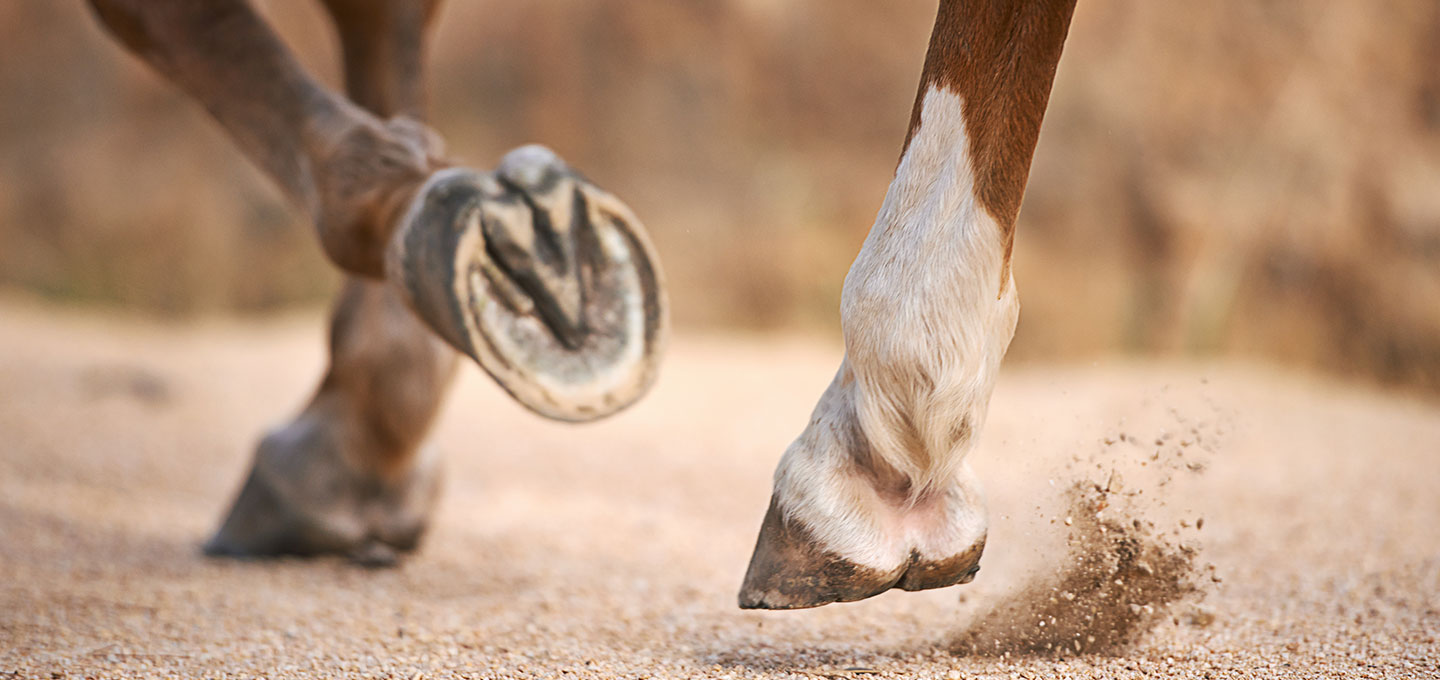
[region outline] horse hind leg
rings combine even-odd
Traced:
[[[441,461],[436,450],[423,444],[454,373],[456,353],[437,339],[405,305],[391,285],[351,275],[337,297],[330,320],[330,364],[310,404],[296,418],[268,434],[258,446],[251,472],[224,522],[205,548],[212,554],[242,556],[278,554],[346,553],[363,563],[381,565],[393,562],[397,552],[413,549],[423,535],[439,489]],[[419,121],[424,115],[422,44],[437,1],[377,2],[370,0],[326,0],[341,37],[348,96],[378,116],[403,115]]]
[[[372,565],[392,563],[396,553],[414,549],[422,536],[439,492],[441,460],[435,448],[424,443],[455,370],[457,354],[427,332],[384,284],[351,277],[340,292],[330,320],[330,364],[312,400],[297,417],[266,435],[256,450],[250,473],[220,528],[205,547],[208,554],[234,556],[343,553]]]

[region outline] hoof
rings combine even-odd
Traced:
[[[304,418],[266,437],[257,450],[249,475],[217,532],[203,546],[204,553],[211,556],[253,558],[287,555],[311,556],[330,554],[344,555],[365,566],[388,566],[396,562],[398,553],[413,550],[418,544],[439,489],[438,458],[432,450],[422,450],[416,465],[400,479],[378,479],[353,469],[324,428]]]
[[[898,580],[901,569],[881,570],[855,563],[824,548],[799,521],[786,517],[773,499],[765,516],[756,546],[739,595],[739,606],[744,609],[793,609],[814,607],[836,602],[847,602],[868,598],[891,588]]]
[[[917,490],[908,479],[872,456],[869,442],[856,425],[848,370],[844,364],[817,406],[810,424],[786,451],[776,472],[773,492],[739,596],[739,606],[748,609],[797,609],[868,598],[894,588],[915,592],[973,581],[985,543],[987,523],[980,484],[969,467],[960,460],[936,482]]]
[[[546,149],[532,145],[510,152],[493,175],[455,167],[434,173],[419,190],[397,227],[387,258],[387,278],[399,286],[409,305],[448,343],[474,359],[519,402],[539,414],[559,420],[588,421],[609,415],[640,399],[654,381],[667,327],[667,304],[658,263],[642,225],[622,202],[586,181]]]
[[[787,517],[773,499],[761,528],[757,543],[739,595],[739,606],[743,609],[767,609],[776,610],[810,608],[832,603],[862,600],[894,588],[909,591],[932,589],[971,582],[979,570],[979,561],[984,545],[983,536],[969,548],[959,554],[937,559],[925,558],[914,548],[897,566],[888,568],[872,566],[845,557],[827,548],[798,519]]]

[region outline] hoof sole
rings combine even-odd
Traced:
[[[494,175],[454,167],[437,173],[420,189],[398,228],[387,263],[387,276],[401,287],[409,305],[447,342],[472,358],[520,403],[543,416],[566,421],[591,421],[619,411],[642,397],[655,379],[668,325],[667,303],[659,264],[642,225],[622,202],[588,182],[541,147],[525,147],[509,154]]]

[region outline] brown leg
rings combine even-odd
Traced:
[[[341,37],[347,94],[352,100],[380,116],[389,117],[404,115],[419,120],[425,119],[424,41],[429,27],[440,7],[442,0],[323,0]]]
[[[388,562],[395,549],[412,549],[423,531],[439,484],[439,460],[432,450],[421,453],[424,438],[441,404],[456,364],[454,351],[435,338],[405,306],[397,292],[382,283],[352,275],[336,299],[330,327],[331,364],[311,403],[295,420],[266,437],[260,446],[248,481],[207,550],[217,554],[244,555],[291,553],[347,552],[362,560]],[[416,119],[423,117],[422,57],[425,29],[437,1],[365,2],[328,1],[341,36],[349,94],[358,103],[381,117],[403,113]],[[372,5],[373,13],[360,12],[359,4]]]
[[[396,212],[436,165],[431,135],[412,122],[386,122],[316,83],[245,0],[90,0],[103,24],[129,49],[203,105],[235,139],[239,147],[277,182],[283,191],[313,218],[328,256],[347,272],[382,278],[385,251]]]
[[[245,0],[90,0],[103,24],[141,58],[204,105],[238,143],[313,218],[328,257],[349,273],[385,280],[439,337],[473,358],[521,403],[543,415],[564,420],[592,420],[624,408],[645,393],[655,377],[665,329],[666,305],[655,255],[638,221],[620,201],[586,181],[548,151],[528,146],[508,155],[494,174],[442,166],[439,137],[404,114],[387,120],[320,86],[304,71]],[[359,103],[382,115],[420,112],[420,65],[424,27],[435,13],[435,1],[332,0],[327,3],[343,36],[348,86]]]
[[[876,222],[845,279],[840,310],[847,355],[801,434],[784,453],[775,475],[772,496],[738,600],[742,608],[791,609],[862,599],[892,589],[921,590],[968,582],[976,575],[987,534],[987,519],[980,483],[965,461],[984,422],[999,366],[1013,335],[1020,308],[1009,264],[1014,224],[1075,0],[941,0],[904,151]]]
[[[376,282],[351,277],[336,300],[331,322],[330,366],[312,401],[297,418],[267,435],[260,443],[248,478],[219,530],[205,547],[209,554],[238,556],[345,553],[365,562],[390,563],[396,550],[413,549],[422,534],[439,488],[439,460],[433,448],[422,446],[454,371],[456,354],[422,328],[394,293]]]

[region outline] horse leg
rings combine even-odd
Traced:
[[[421,449],[454,372],[456,353],[433,336],[403,303],[396,291],[380,282],[351,275],[337,297],[330,321],[330,365],[312,401],[298,417],[267,436],[258,447],[250,476],[221,527],[205,548],[214,555],[344,552],[366,562],[390,562],[396,550],[413,549],[423,532],[439,487],[439,458],[432,449]],[[390,1],[326,0],[343,46],[347,93],[353,101],[379,116],[407,115],[417,120],[423,119],[423,52],[426,29],[439,2],[430,0]]]
[[[666,304],[661,276],[643,227],[625,205],[579,175],[546,149],[525,146],[507,155],[493,174],[446,166],[439,136],[407,115],[384,119],[375,114],[416,114],[420,103],[419,69],[423,27],[434,14],[434,3],[373,3],[338,0],[329,4],[346,42],[347,82],[358,103],[324,88],[305,72],[246,0],[169,1],[141,0],[90,0],[103,24],[130,50],[201,103],[247,153],[312,218],[327,256],[348,273],[384,280],[438,337],[474,359],[519,402],[543,415],[564,420],[592,420],[612,413],[636,401],[654,381],[666,327]]]

